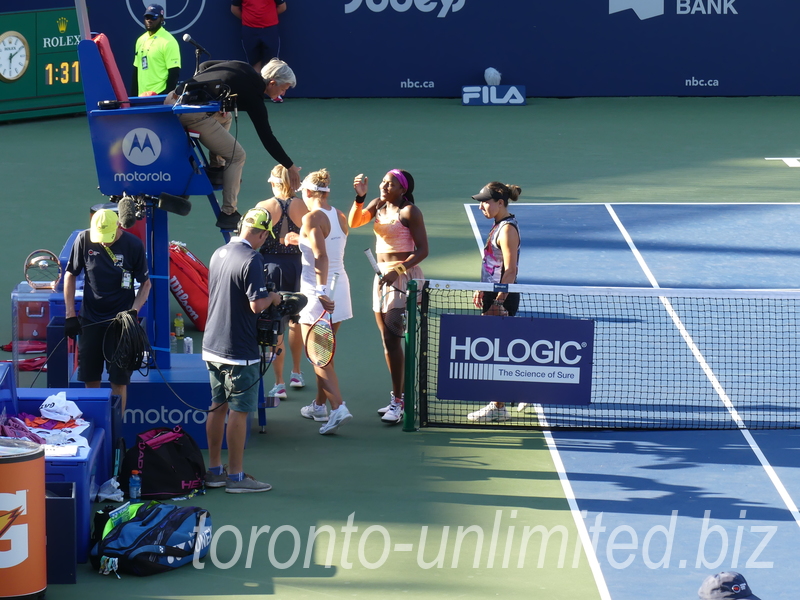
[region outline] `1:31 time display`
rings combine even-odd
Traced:
[[[65,61],[60,63],[47,63],[44,65],[45,77],[45,85],[66,84],[80,82],[79,60],[70,62]]]

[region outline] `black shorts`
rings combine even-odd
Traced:
[[[302,254],[263,254],[266,283],[275,283],[275,291],[295,292],[299,293],[302,269]]]
[[[242,45],[246,55],[248,63],[252,65],[260,63],[264,66],[274,57],[278,57],[280,53],[280,38],[278,24],[270,27],[258,28],[249,27],[242,25]]]
[[[108,382],[117,385],[126,385],[130,383],[131,372],[111,363],[106,363],[104,356],[112,356],[115,351],[113,336],[106,337],[105,334],[109,327],[109,323],[96,324],[87,322],[81,319],[82,331],[78,338],[78,380],[84,382],[94,382],[102,380],[104,365],[109,373]]]
[[[504,300],[503,305],[509,316],[515,316],[518,310],[520,298],[519,293],[512,293],[508,293]],[[483,292],[483,304],[482,313],[486,313],[490,309],[497,295],[497,292]]]

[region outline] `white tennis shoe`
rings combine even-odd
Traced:
[[[504,407],[498,407],[493,401],[486,406],[479,410],[471,413],[466,416],[469,421],[481,423],[508,421],[510,417],[508,410]]]
[[[305,418],[312,419],[318,422],[327,422],[329,419],[326,405],[319,405],[312,401],[309,405],[305,406],[300,409],[301,415]]]

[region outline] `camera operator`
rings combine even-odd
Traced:
[[[205,477],[206,487],[225,487],[228,493],[268,492],[272,486],[244,473],[243,462],[248,413],[257,410],[260,373],[259,347],[257,329],[257,318],[264,309],[281,304],[281,295],[267,290],[264,279],[262,257],[257,251],[269,235],[273,235],[269,213],[262,209],[250,209],[242,219],[240,235],[232,237],[229,243],[214,252],[209,265],[209,300],[208,319],[203,340],[202,357],[206,362],[210,377],[212,408],[206,423],[210,467]],[[223,436],[227,442],[228,454],[228,472],[223,466],[221,455]],[[219,406],[226,402],[230,403],[227,410]]]

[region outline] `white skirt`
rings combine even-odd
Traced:
[[[350,290],[349,279],[346,272],[342,271],[339,275],[339,277],[331,298],[335,304],[334,311],[331,316],[332,323],[336,323],[349,319],[353,317]],[[306,281],[301,281],[300,292],[306,296],[308,300],[307,305],[299,312],[299,323],[312,325],[321,315],[324,309],[318,299],[315,291],[315,287],[310,286]],[[331,272],[327,284],[330,290],[332,274]]]

